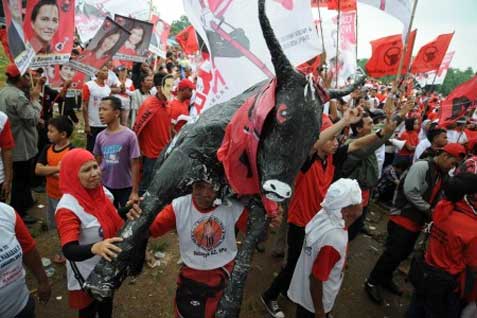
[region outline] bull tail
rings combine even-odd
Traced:
[[[328,89],[328,92],[330,99],[342,97],[351,94],[355,89],[363,84],[367,76],[363,75],[358,79],[351,85],[338,89]]]

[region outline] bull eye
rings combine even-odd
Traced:
[[[277,110],[277,115],[276,115],[278,123],[281,124],[282,124],[287,120],[288,114],[288,110],[286,105],[284,104],[280,104]]]

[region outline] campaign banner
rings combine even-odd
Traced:
[[[184,8],[194,28],[203,40],[210,55],[210,60],[203,63],[204,74],[209,74],[213,78],[205,80],[210,88],[206,96],[200,96],[199,100],[205,100],[204,108],[233,98],[260,81],[274,76],[274,70],[271,61],[271,57],[262,34],[258,16],[258,1],[237,1],[211,0],[205,1],[183,0]],[[288,58],[293,65],[297,66],[314,57],[321,52],[316,29],[313,20],[310,1],[266,1],[266,12],[271,22],[275,35]]]
[[[22,0],[2,0],[6,23],[6,42],[8,45],[8,51],[7,53],[15,63],[21,74],[24,74],[27,70],[35,56],[35,52],[26,39],[23,29],[22,14]]]
[[[327,57],[327,67],[328,65],[327,77],[331,79],[331,87],[340,87],[346,85],[348,76],[349,77],[356,73],[357,66],[356,47],[356,11],[348,11],[340,13],[339,28],[339,39],[338,36],[338,16],[336,11],[325,11],[321,13],[322,21],[321,23],[323,32],[323,38]],[[315,23],[319,24],[319,20]],[[338,84],[335,83],[338,79]],[[322,35],[319,34],[320,39]],[[337,51],[338,44],[339,46]]]
[[[112,20],[111,18],[107,17],[98,31],[86,48],[77,58],[70,61],[70,65],[76,69],[90,76],[94,76],[100,68],[106,64],[117,53],[124,43],[129,38],[130,33],[120,25]]]
[[[152,15],[151,21],[154,25],[153,31],[149,48],[150,51],[156,55],[162,58],[166,58],[167,49],[168,43],[168,37],[172,26],[161,19],[156,15]]]
[[[71,82],[69,90],[81,90],[83,86],[85,79],[85,74],[81,72],[76,70],[73,66],[68,63],[67,64],[57,65],[50,65],[46,67],[46,74],[49,86],[58,89],[63,87],[65,82]]]
[[[145,21],[149,21],[151,8],[148,0],[76,0],[76,8],[75,23],[78,34],[82,43],[87,43],[95,35],[102,24],[105,17],[109,17],[113,18],[116,14],[125,16]]]
[[[113,57],[113,59],[125,61],[145,62],[149,51],[149,47],[151,40],[153,24],[148,22],[135,19],[119,15],[115,15],[114,20],[125,29],[129,31],[130,35],[119,50]]]
[[[63,64],[68,62],[70,58],[70,54],[73,47],[74,37],[74,18],[75,14],[74,5],[74,0],[52,0],[48,1],[42,0],[32,0],[27,2],[24,24],[24,28],[25,36],[37,54],[30,67],[42,67],[53,64]]]

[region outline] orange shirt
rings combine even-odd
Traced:
[[[53,166],[58,166],[63,158],[69,150],[75,148],[70,144],[62,149],[56,150],[54,149],[55,145],[47,145],[43,150],[38,159],[38,162],[44,165]],[[46,176],[46,190],[48,197],[59,200],[61,198],[62,194],[59,187],[59,177],[54,175]]]
[[[165,102],[161,100],[156,96],[149,96],[140,108],[137,117],[133,130],[136,132],[138,139],[141,152],[142,155],[148,158],[157,158],[163,149],[171,139],[171,121],[169,108]]]

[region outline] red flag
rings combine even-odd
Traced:
[[[189,26],[182,31],[178,34],[176,36],[176,40],[182,48],[185,53],[189,55],[195,54],[199,49],[198,43],[195,31],[193,27]]]
[[[328,0],[328,9],[331,10],[338,10],[338,6],[339,7],[341,11],[352,11],[356,10],[357,6],[356,5],[356,0]]]
[[[439,123],[448,123],[454,121],[463,116],[464,116],[469,107],[475,106],[477,103],[477,76],[474,77],[455,88],[442,103],[440,113]]]
[[[328,0],[311,0],[311,6],[314,7],[328,7]]]
[[[401,56],[403,50],[402,35],[398,34],[371,41],[372,49],[372,55],[365,67],[369,76],[377,78],[389,75],[396,75],[397,73]],[[408,43],[408,47],[402,69],[401,74],[406,74],[412,54],[412,49],[414,42],[416,36],[417,30],[411,32]]]
[[[415,74],[422,73],[434,70],[438,70],[442,62],[447,51],[449,45],[454,33],[444,34],[440,35],[435,39],[421,48],[413,62],[411,72]]]

